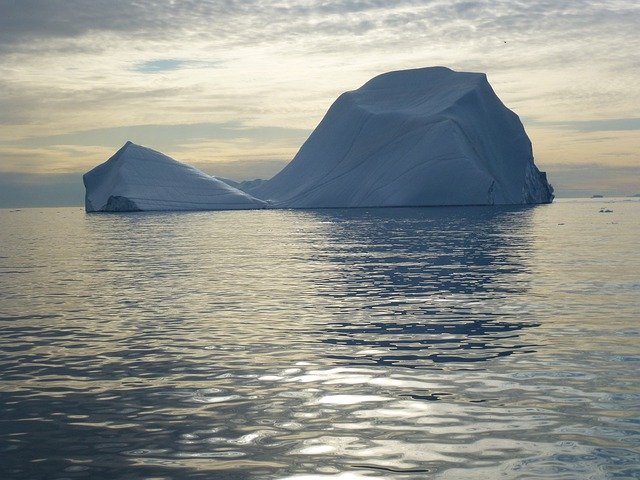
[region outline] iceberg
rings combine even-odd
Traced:
[[[277,208],[383,207],[551,203],[555,195],[545,175],[534,163],[531,143],[518,116],[501,102],[482,73],[455,72],[443,66],[384,73],[372,79],[356,90],[344,93],[338,98],[289,164],[271,179],[240,182],[213,177],[151,149],[127,142],[113,157],[84,175],[87,211],[180,210],[211,210]]]
[[[129,141],[104,163],[84,174],[83,179],[86,190],[85,205],[86,212],[107,212],[176,210],[227,210],[264,208],[266,203],[188,165],[179,162],[159,152]]]
[[[295,208],[520,204],[549,203],[553,198],[553,189],[534,164],[531,143],[518,116],[504,105],[493,91],[484,74],[455,72],[442,66],[385,73],[370,80],[359,89],[341,94],[291,162],[271,179],[250,190],[252,195],[269,201],[274,207]]]

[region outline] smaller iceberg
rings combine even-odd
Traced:
[[[191,166],[179,162],[159,152],[129,141],[104,163],[84,174],[83,179],[86,190],[85,205],[86,212],[166,211],[191,210],[233,210],[266,208],[266,203]]]

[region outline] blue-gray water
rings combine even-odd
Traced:
[[[640,478],[640,201],[562,201],[532,208],[454,208],[168,213],[86,215],[80,208],[0,210],[0,479],[284,479],[445,479],[527,478],[570,479]]]

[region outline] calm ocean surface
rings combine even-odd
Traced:
[[[79,208],[0,210],[0,479],[14,479],[406,479],[581,479],[640,478],[640,200],[560,200],[552,205],[527,208],[442,208],[117,214],[87,215]]]

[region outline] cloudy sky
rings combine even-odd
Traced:
[[[376,74],[398,69],[443,65],[457,70],[485,72],[499,97],[521,117],[534,146],[535,163],[548,174],[560,196],[640,193],[640,3],[636,0],[532,0],[428,1],[401,0],[305,1],[210,0],[160,1],[108,0],[0,0],[0,206],[35,204],[82,204],[81,174],[105,160],[128,139],[164,152],[213,174],[239,179],[271,176],[289,161],[336,97],[343,91],[355,89]]]

